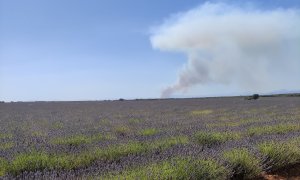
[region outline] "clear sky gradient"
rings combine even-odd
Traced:
[[[11,101],[60,100],[96,100],[126,98],[159,98],[162,90],[167,86],[175,82],[178,73],[186,61],[185,54],[165,52],[153,49],[149,39],[152,27],[162,24],[166,18],[173,14],[186,11],[204,3],[206,1],[195,0],[87,0],[0,0],[0,100]],[[209,96],[220,95],[237,95],[245,93],[238,88],[215,84],[202,87],[196,87],[185,93],[178,93],[173,97]],[[299,0],[258,0],[247,2],[262,9],[283,8],[300,8]],[[246,1],[228,1],[224,0],[220,2],[240,4]]]

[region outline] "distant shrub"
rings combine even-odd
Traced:
[[[260,95],[259,97],[259,94],[253,94],[254,95],[244,98],[248,100],[253,100],[251,99],[255,100],[259,99]]]
[[[259,94],[254,94],[253,93],[252,98],[255,100],[259,98]]]
[[[120,98],[119,101],[124,101],[126,99]]]

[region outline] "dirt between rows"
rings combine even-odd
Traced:
[[[300,180],[300,163],[295,165],[294,165],[283,168],[273,172],[267,173],[262,173],[261,177],[256,180]]]

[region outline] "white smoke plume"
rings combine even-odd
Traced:
[[[245,8],[219,3],[206,3],[198,7],[187,12],[177,14],[172,16],[161,25],[154,28],[154,31],[150,39],[153,47],[160,50],[175,52],[182,52],[186,54],[188,60],[179,74],[178,78],[176,83],[166,88],[162,93],[161,97],[168,97],[177,92],[184,92],[196,85],[208,85],[211,83],[234,84],[244,90],[260,92],[266,92],[281,89],[300,89],[300,14],[298,9],[285,9],[259,10],[252,8]]]

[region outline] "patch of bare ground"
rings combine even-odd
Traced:
[[[273,172],[267,173],[262,173],[261,177],[260,177],[254,180],[300,180],[300,163],[295,165],[294,165],[283,168]]]

